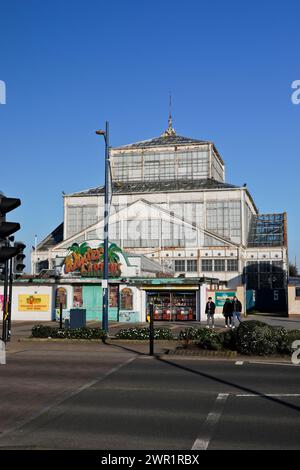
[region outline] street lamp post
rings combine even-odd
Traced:
[[[108,254],[109,232],[109,203],[110,205],[109,196],[109,180],[110,176],[109,163],[109,124],[106,120],[106,127],[105,131],[101,130],[96,131],[96,135],[103,135],[105,142],[105,188],[104,211],[104,254],[103,273],[103,277],[102,286],[103,292],[102,329],[108,333],[108,306],[109,301],[108,282],[109,278],[108,265]]]

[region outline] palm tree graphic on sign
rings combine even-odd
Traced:
[[[111,243],[108,248],[108,262],[111,263],[118,263],[120,262],[120,258],[118,253],[122,253],[122,251],[115,243]],[[99,247],[102,248],[103,248],[103,251],[100,256],[101,261],[103,261],[104,260],[104,243],[101,243]]]

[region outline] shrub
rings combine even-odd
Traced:
[[[245,355],[268,355],[275,354],[278,350],[279,345],[284,334],[284,329],[273,327],[262,322],[256,321],[245,321],[240,324],[236,332],[236,347],[238,352]]]
[[[191,327],[183,330],[179,333],[178,339],[186,341],[186,345],[191,341],[195,341],[198,346],[203,349],[207,349],[218,350],[223,349],[236,350],[235,338],[236,336],[235,330],[231,330],[223,332],[217,332],[203,328],[199,328]]]
[[[200,328],[190,327],[183,330],[181,330],[178,336],[178,339],[180,340],[184,340],[188,341],[191,340],[196,340],[200,338],[201,337],[203,328]]]
[[[34,325],[32,329],[32,337],[41,338],[46,338],[51,337],[51,333],[53,329],[54,328],[50,326],[38,325]]]
[[[217,350],[221,350],[223,347],[221,334],[212,330],[201,328],[203,329],[199,329],[199,331],[198,335],[199,335],[197,344],[201,349],[212,350],[216,351]]]
[[[145,340],[149,339],[149,328],[129,328],[127,329],[122,329],[116,334],[116,338],[121,339],[126,339]],[[154,331],[154,339],[159,340],[170,340],[174,339],[173,335],[170,329],[166,328],[155,328]]]
[[[229,329],[231,330],[224,331],[219,333],[221,342],[223,347],[223,349],[227,349],[232,351],[236,351],[236,338],[237,334],[236,331],[238,330],[234,329],[235,330]]]
[[[32,337],[36,338],[71,339],[99,339],[104,340],[107,336],[106,332],[99,328],[86,328],[86,327],[75,329],[62,329],[55,327],[40,325],[35,325],[32,329]]]
[[[283,335],[282,336],[279,342],[278,348],[278,352],[282,354],[292,354],[294,350],[292,348],[293,341],[300,340],[300,330],[285,330],[285,334]]]

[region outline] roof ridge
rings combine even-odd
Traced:
[[[145,140],[139,141],[130,144],[122,145],[124,146],[113,147],[114,150],[122,149],[139,148],[146,146],[146,147],[155,146],[175,145],[196,144],[210,144],[213,142],[206,140],[202,140],[176,134],[168,133],[170,134],[164,133],[162,135]]]
[[[191,180],[191,179],[182,178],[180,179],[173,179],[157,181],[147,181],[139,180],[122,182],[124,181],[113,181],[112,188],[114,194],[130,191],[133,192],[162,191],[191,190],[191,191],[199,189],[234,189],[242,187],[225,182],[216,180],[212,178],[196,179]],[[81,191],[68,195],[71,196],[95,195],[102,194],[104,190],[104,185],[98,186],[89,190]]]

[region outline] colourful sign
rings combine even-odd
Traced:
[[[21,311],[49,311],[49,295],[39,295],[33,294],[35,295],[19,295],[18,298],[18,310]]]
[[[81,308],[83,305],[82,290],[82,286],[74,286],[73,291],[73,307],[76,308]]]
[[[0,314],[3,310],[4,298],[4,295],[2,294],[0,294]]]
[[[69,246],[69,252],[64,262],[64,270],[65,274],[76,272],[80,272],[83,277],[103,277],[103,269],[104,247],[102,242],[98,248],[92,248],[85,242],[80,245],[74,242],[70,248]],[[121,274],[121,265],[118,253],[122,253],[122,250],[114,243],[110,243],[108,251],[108,262],[109,260],[108,268],[110,277],[119,277]]]
[[[235,295],[236,297],[236,292],[226,292],[217,291],[219,292],[215,292],[215,301],[216,307],[223,307],[225,302],[227,298],[230,298],[231,301]]]

